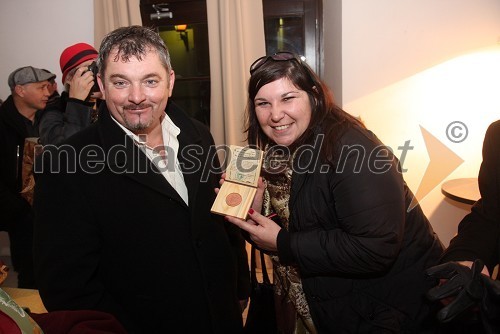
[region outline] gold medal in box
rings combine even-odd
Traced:
[[[246,218],[256,192],[262,164],[263,155],[263,151],[247,147],[230,145],[230,160],[226,172],[226,178],[219,191],[211,209],[211,212],[222,215],[228,215],[242,219]]]

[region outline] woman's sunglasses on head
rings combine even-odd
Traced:
[[[305,57],[297,55],[297,54],[290,52],[282,51],[284,52],[278,52],[271,55],[264,56],[257,59],[250,67],[250,74],[251,74],[259,68],[270,59],[274,60],[275,61],[284,61],[295,60],[300,64],[302,64],[302,61],[305,61]]]

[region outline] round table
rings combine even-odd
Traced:
[[[481,196],[479,191],[478,182],[478,178],[459,178],[457,179],[452,179],[444,182],[441,187],[441,191],[446,197],[459,202],[467,204],[474,204]]]

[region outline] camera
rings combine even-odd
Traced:
[[[92,93],[95,92],[99,92],[100,90],[99,86],[97,82],[97,78],[98,68],[96,63],[94,60],[87,68],[89,72],[90,70],[93,74],[94,78],[94,84],[90,92]]]

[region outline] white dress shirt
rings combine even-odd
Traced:
[[[150,161],[152,161],[172,187],[174,188],[187,205],[189,205],[188,198],[188,191],[183,176],[177,156],[179,148],[179,142],[177,137],[180,133],[180,129],[176,126],[166,113],[161,123],[162,129],[163,147],[150,147],[146,145],[147,139],[143,136],[135,134],[121,124],[111,115],[113,120],[124,130],[126,134],[130,136],[138,147],[143,150]]]

